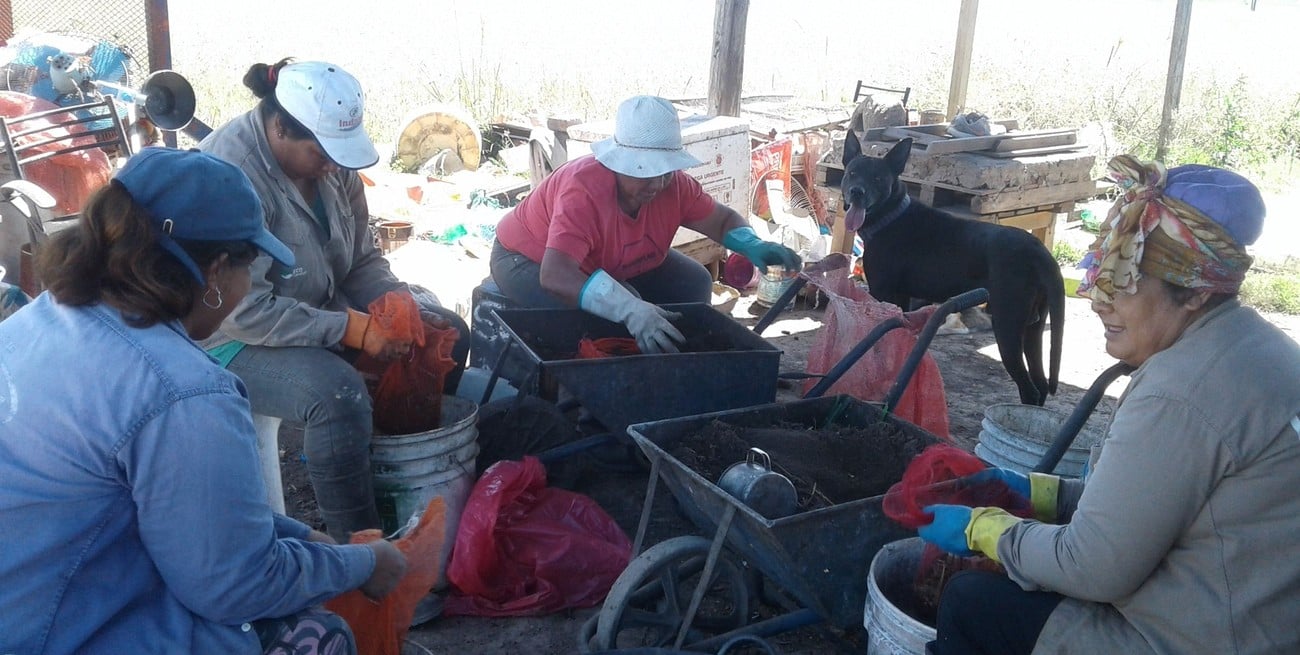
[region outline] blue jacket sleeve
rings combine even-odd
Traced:
[[[368,579],[374,568],[374,553],[364,545],[330,545],[276,537],[279,524],[265,501],[255,446],[255,435],[246,400],[232,387],[217,386],[166,400],[124,443],[117,456],[134,500],[142,543],[172,593],[194,613],[218,623],[231,624],[291,614],[357,587]]]
[[[312,529],[306,524],[281,514],[273,513],[274,531],[277,538],[307,539]]]

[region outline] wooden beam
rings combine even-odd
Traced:
[[[152,72],[171,69],[172,65],[168,0],[148,0],[145,7],[147,31],[148,70]],[[176,132],[165,130],[162,133],[164,145],[175,148],[177,144]],[[194,121],[202,125],[203,121]]]
[[[1162,162],[1165,157],[1174,114],[1179,107],[1185,60],[1190,27],[1192,0],[1178,0],[1174,21],[1167,79],[1155,158]]]
[[[708,110],[711,115],[739,116],[745,44],[745,36],[749,0],[716,0],[713,46],[709,79]]]
[[[951,120],[964,108],[966,100],[979,0],[962,0],[960,10],[947,110],[947,119]]]

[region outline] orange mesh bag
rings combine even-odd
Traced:
[[[407,571],[392,593],[379,602],[371,600],[359,590],[353,590],[326,602],[324,607],[345,619],[355,635],[358,652],[362,655],[400,655],[417,603],[427,595],[437,582],[440,556],[445,538],[445,506],[442,497],[435,497],[430,502],[415,528],[394,543],[407,559]],[[367,543],[383,538],[381,530],[373,529],[356,532],[352,535],[351,544]]]
[[[867,401],[881,401],[887,395],[933,308],[905,314],[893,304],[878,302],[846,275],[843,268],[823,273],[804,273],[829,299],[823,327],[817,341],[809,350],[806,371],[811,374],[826,374],[880,322],[901,314],[908,319],[905,329],[893,329],[877,342],[828,390],[827,394],[845,394]],[[913,374],[897,406],[891,409],[892,414],[911,422],[939,437],[950,439],[946,399],[939,368],[927,352]],[[815,379],[805,384],[805,392],[816,383]]]
[[[435,429],[440,425],[441,405],[446,375],[457,365],[450,354],[459,336],[458,331],[443,320],[431,319],[427,322],[421,319],[418,305],[410,295],[400,292],[390,292],[370,305],[372,329],[381,329],[387,337],[412,341],[410,355],[385,365],[367,356],[358,357],[357,368],[363,372],[378,376],[378,382],[372,392],[374,422],[377,430],[384,434],[411,434]]]

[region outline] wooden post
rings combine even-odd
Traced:
[[[960,10],[947,110],[947,120],[953,119],[965,106],[979,0],[962,0]]]
[[[1182,81],[1190,27],[1192,0],[1178,0],[1175,16],[1166,86],[1155,158],[1160,161],[1164,161],[1174,114],[1180,103]]]
[[[745,43],[745,35],[749,0],[716,0],[713,46],[709,79],[708,106],[709,114],[716,115],[739,116]]]

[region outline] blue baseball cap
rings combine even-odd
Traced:
[[[1261,235],[1266,208],[1260,192],[1256,186],[1243,176],[1225,169],[1202,165],[1185,165],[1167,169],[1164,193],[1192,206],[1226,230],[1240,246],[1252,245]]]
[[[146,210],[158,236],[160,245],[175,257],[203,284],[205,279],[198,265],[174,239],[201,241],[248,241],[284,266],[292,267],[295,261],[292,251],[266,229],[261,202],[248,177],[236,166],[204,152],[157,147],[147,147],[130,157],[113,178],[124,186],[134,201]]]

